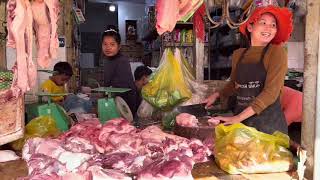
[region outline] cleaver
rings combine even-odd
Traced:
[[[197,117],[202,117],[207,116],[209,115],[207,110],[205,109],[205,105],[207,104],[202,103],[204,104],[196,104],[183,106],[179,106],[177,107],[177,111],[180,113],[188,113],[193,115]]]

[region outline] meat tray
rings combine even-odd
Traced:
[[[195,138],[199,139],[203,141],[207,139],[208,137],[210,138],[214,138],[215,132],[215,126],[209,125],[208,123],[208,119],[212,117],[211,116],[231,116],[233,115],[231,111],[230,110],[226,110],[210,109],[212,110],[208,110],[208,114],[212,115],[210,116],[209,116],[197,117],[198,121],[199,121],[198,126],[199,127],[189,127],[181,126],[176,123],[175,122],[174,130],[174,134],[190,139],[191,138]]]

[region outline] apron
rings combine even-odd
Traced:
[[[263,63],[264,56],[269,48],[268,44],[263,50],[260,59],[258,63],[254,64],[243,64],[242,61],[244,56],[248,49],[248,47],[241,55],[239,61],[237,65],[236,79],[235,79],[237,91],[236,94],[236,105],[234,110],[236,115],[237,114],[241,113],[244,109],[248,107],[253,100],[262,92],[266,78],[267,73]],[[276,131],[280,131],[288,135],[288,130],[284,114],[281,109],[279,96],[276,101],[265,109],[258,115],[251,116],[251,117],[241,122],[248,126],[256,128],[259,131],[270,134],[274,133]]]

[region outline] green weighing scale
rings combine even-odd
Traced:
[[[115,97],[113,97],[114,93],[122,93],[130,91],[132,89],[124,88],[103,87],[101,87],[93,89],[93,91],[106,93],[107,97],[105,98],[98,99],[98,116],[100,120],[101,123],[105,123],[107,121],[111,119],[122,117],[130,121],[133,121],[133,116],[129,107],[125,101],[120,97],[119,96]]]
[[[36,117],[43,116],[52,116],[52,117],[55,121],[58,128],[62,131],[67,131],[69,128],[69,122],[67,114],[65,110],[59,105],[53,102],[52,103],[51,97],[58,96],[65,96],[69,94],[69,93],[52,94],[48,93],[40,92],[42,93],[38,93],[35,95],[39,96],[39,99],[42,99],[42,97],[47,97],[48,100],[47,103],[42,103],[40,100],[40,102],[27,105],[26,111],[27,111],[28,120],[30,120]]]
[[[67,131],[69,128],[69,122],[67,114],[65,110],[59,105],[53,102],[52,103],[51,97],[58,96],[65,96],[70,94],[68,93],[53,94],[49,93],[41,92],[36,94],[39,97],[40,101],[36,103],[26,105],[26,109],[28,120],[29,121],[34,118],[41,116],[52,116],[55,121],[58,128],[62,131]],[[56,72],[55,71],[47,70],[38,70],[38,71],[52,74]],[[42,101],[42,97],[47,97],[48,101],[47,103],[43,103]]]

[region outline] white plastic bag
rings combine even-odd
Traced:
[[[150,105],[147,101],[143,100],[142,101],[139,107],[138,106],[137,115],[140,118],[146,118],[151,117],[153,112],[154,112],[154,109],[151,104]]]
[[[202,102],[206,97],[206,93],[208,90],[208,86],[199,82],[197,82],[195,78],[195,74],[194,70],[187,61],[184,57],[180,50],[177,47],[175,50],[175,58],[180,62],[182,71],[183,73],[183,77],[192,93],[192,97],[187,101],[181,104],[182,105],[187,105],[198,104]]]

